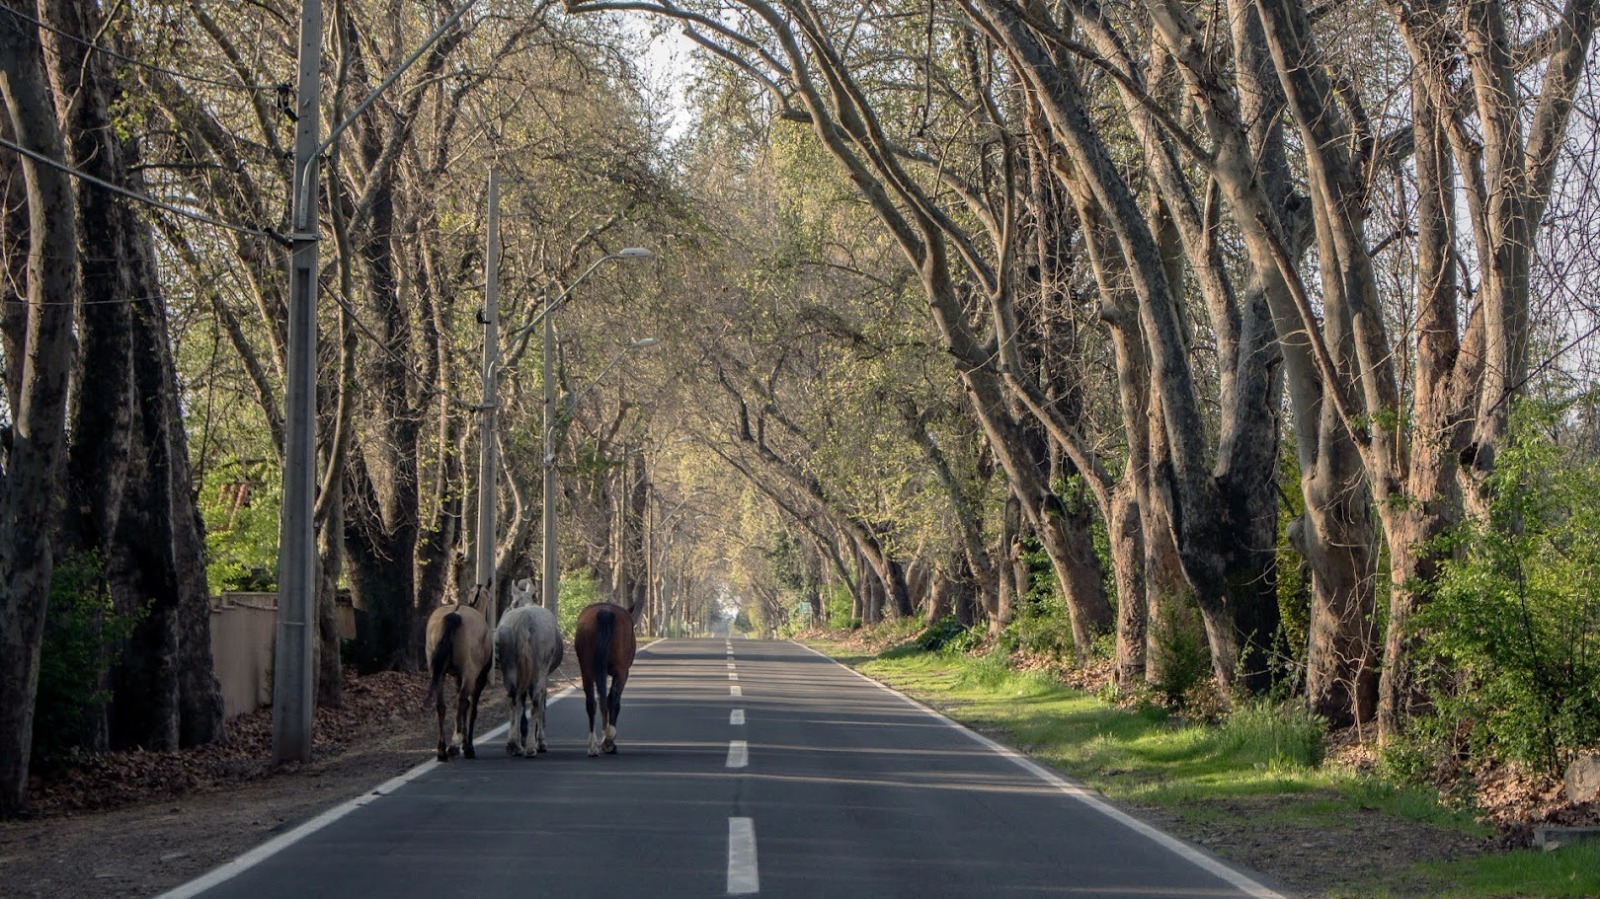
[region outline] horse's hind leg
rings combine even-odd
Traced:
[[[477,677],[470,690],[470,700],[467,691],[463,690],[463,698],[466,702],[466,718],[464,731],[463,752],[466,759],[475,759],[474,734],[479,701],[488,681],[490,666],[485,664],[480,670]]]
[[[469,682],[463,677],[458,682],[458,687],[454,694],[456,702],[454,720],[454,731],[448,749],[449,756],[453,758],[462,754],[465,718],[467,709],[467,699]]]
[[[534,686],[532,694],[529,698],[534,725],[532,751],[533,756],[547,751],[545,735],[546,731],[546,698],[548,686],[541,678]]]
[[[522,745],[525,745],[525,735],[520,721],[525,720],[522,710],[523,706],[523,700],[514,688],[508,691],[508,726],[506,748],[507,755],[513,756],[522,754]],[[519,737],[523,738],[519,744]]]
[[[584,683],[585,695],[585,705],[589,723],[589,733],[588,756],[593,757],[600,755],[599,744],[595,731],[595,717],[596,707],[595,686],[592,681],[586,678]]]
[[[444,691],[442,689],[437,692],[436,703],[437,729],[437,761],[446,762],[450,759],[449,746],[446,736],[445,722],[447,707]]]
[[[606,698],[604,721],[604,735],[601,747],[603,752],[614,755],[617,751],[615,740],[617,720],[620,714],[620,700],[627,678],[626,673],[613,678],[609,694]]]

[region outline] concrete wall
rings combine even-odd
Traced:
[[[270,704],[272,691],[271,673],[276,621],[276,594],[250,593],[233,593],[214,598],[211,611],[211,645],[215,671],[221,686],[226,717],[230,718]]]
[[[272,704],[272,669],[276,627],[276,593],[225,593],[211,601],[211,644],[215,672],[221,686],[226,717],[230,718]],[[356,631],[354,610],[347,595],[340,594],[338,605],[341,638],[353,639]]]

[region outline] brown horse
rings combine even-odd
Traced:
[[[629,609],[610,603],[602,602],[589,605],[579,613],[574,640],[574,648],[579,664],[584,690],[590,729],[588,755],[594,757],[601,753],[614,754],[617,750],[615,742],[616,724],[620,711],[620,701],[636,651],[633,620]],[[601,727],[598,736],[594,724],[598,696],[601,713]]]
[[[458,754],[474,759],[473,735],[480,696],[487,683],[493,663],[493,646],[490,628],[484,614],[469,601],[469,605],[456,602],[443,604],[430,615],[426,631],[427,662],[432,675],[428,699],[437,707],[437,759],[443,763]],[[443,681],[447,675],[455,677],[457,688],[455,728],[453,735],[447,743],[445,725],[446,701],[443,690]],[[473,600],[487,595],[487,591],[477,588]]]

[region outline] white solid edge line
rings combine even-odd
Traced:
[[[748,895],[760,893],[759,877],[753,819],[748,817],[729,817],[728,848],[727,895]]]
[[[1066,795],[1144,836],[1256,899],[1288,899],[1284,895],[1188,844],[1128,814],[1093,794],[1089,788],[1065,777],[1017,751],[967,727],[913,698],[803,644],[794,643],[802,648],[834,663],[840,667],[930,716],[965,734],[979,744],[1007,758],[1020,767],[1053,786]]]
[[[402,786],[439,766],[437,759],[430,759],[346,802],[327,810],[294,828],[255,847],[200,876],[159,895],[156,899],[187,899],[226,882],[307,837],[377,799],[394,792]],[[489,732],[475,738],[474,746],[493,740],[508,730],[508,724],[502,724]],[[569,685],[547,700],[548,705],[575,691],[575,686]]]

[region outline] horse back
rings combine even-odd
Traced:
[[[426,646],[431,669],[437,659],[448,659],[450,666],[467,675],[473,675],[492,661],[493,645],[487,622],[483,614],[473,607],[457,603],[449,603],[439,606],[430,616],[426,630]]]
[[[634,659],[636,648],[632,617],[626,608],[612,603],[602,602],[591,604],[579,613],[574,641],[574,647],[581,669],[591,671],[597,657],[603,655],[609,674],[627,671]]]
[[[496,649],[500,657],[503,670],[509,675],[514,668],[519,688],[525,689],[532,684],[541,668],[547,673],[559,665],[563,652],[559,628],[553,615],[541,606],[518,606],[505,612],[495,634]]]

